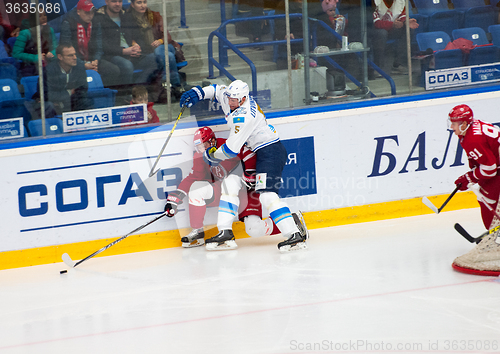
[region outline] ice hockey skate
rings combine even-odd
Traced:
[[[211,238],[206,240],[206,250],[209,251],[228,250],[235,249],[238,247],[235,241],[235,238],[232,230],[222,230],[215,236]]]
[[[496,276],[500,275],[500,239],[499,235],[500,230],[484,237],[482,241],[469,252],[455,259],[452,266],[455,270],[465,273],[470,274],[489,276]]]
[[[298,228],[302,236],[303,235],[304,236],[305,234],[305,240],[309,239],[309,233],[306,226],[303,216],[300,210],[296,213],[292,213],[292,215],[296,225]]]
[[[308,247],[306,240],[306,235],[302,236],[300,232],[295,232],[297,233],[292,234],[288,239],[279,243],[278,246],[279,251],[283,253],[293,251],[305,249],[309,248]]]
[[[194,229],[187,235],[181,238],[182,246],[182,247],[187,248],[197,247],[200,246],[204,245],[205,241],[204,238],[205,234],[203,228],[198,228],[200,229]]]

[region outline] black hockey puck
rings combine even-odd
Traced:
[[[61,269],[60,274],[64,274],[67,273],[67,270],[62,270]]]

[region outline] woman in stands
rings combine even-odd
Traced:
[[[18,36],[12,51],[12,56],[22,61],[20,70],[21,76],[31,76],[38,75],[38,58],[36,30],[36,14],[30,16],[29,24],[30,28],[21,30]],[[41,35],[42,58],[45,66],[49,60],[55,57],[55,50],[57,46],[57,40],[54,31],[47,23],[47,16],[44,11],[39,14],[39,19]]]
[[[157,12],[150,10],[147,6],[147,0],[131,0],[130,7],[124,17],[124,26],[129,32],[130,38],[140,46],[143,54],[155,53],[158,64],[161,71],[165,68],[165,57],[163,20],[161,15]],[[183,91],[176,63],[184,60],[182,53],[180,44],[173,40],[167,30],[168,40],[169,63],[170,71],[170,81],[174,90],[174,95],[180,97]],[[165,74],[162,79],[165,81]]]

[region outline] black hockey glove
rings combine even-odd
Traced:
[[[169,193],[167,198],[167,202],[164,209],[166,214],[168,217],[172,217],[176,214],[178,206],[178,205],[182,204],[182,200],[186,195],[186,193],[180,190],[176,190],[170,193]]]

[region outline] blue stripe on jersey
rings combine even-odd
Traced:
[[[281,221],[287,218],[292,217],[291,213],[288,207],[283,207],[281,208],[270,212],[270,216],[275,223],[276,224],[277,224]]]
[[[209,86],[213,86],[214,90],[214,97],[212,99],[213,102],[219,103],[219,101],[217,99],[217,94],[216,96],[217,90],[217,86],[216,84],[213,84]]]
[[[233,124],[240,123],[244,123],[245,120],[244,117],[234,117],[233,120]]]
[[[230,214],[234,216],[236,216],[238,210],[238,206],[232,203],[221,200],[220,199],[219,208],[219,212],[222,212]]]
[[[260,149],[264,147],[268,146],[275,143],[279,141],[279,138],[276,139],[272,141],[268,142],[267,142],[256,147],[251,151],[255,152]]]
[[[227,146],[225,142],[220,148],[224,155],[229,159],[236,157],[238,154],[238,153],[231,151]]]

